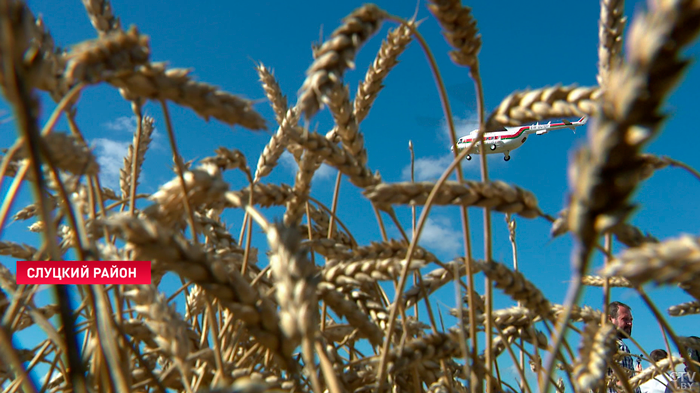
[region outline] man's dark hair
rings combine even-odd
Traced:
[[[668,356],[667,352],[662,349],[654,349],[650,354],[650,356],[654,362],[658,362],[663,359],[667,358]]]
[[[626,308],[627,309],[631,311],[631,307],[623,303],[618,301],[614,301],[609,304],[609,315],[613,318],[617,318],[618,312],[620,307]]]

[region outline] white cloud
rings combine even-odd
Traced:
[[[126,141],[122,142],[104,138],[97,138],[92,141],[95,147],[95,152],[100,168],[101,175],[100,176],[101,180],[105,186],[115,189],[117,189],[119,184],[119,171],[123,164],[123,160],[127,153],[130,142]]]
[[[103,124],[106,129],[110,131],[116,131],[128,133],[133,135],[136,131],[137,127],[137,121],[136,116],[121,116],[113,120]],[[157,127],[157,124],[154,124],[154,129],[151,135],[152,142],[149,147],[152,148],[162,149],[162,147],[158,141],[161,136]]]
[[[121,116],[113,120],[104,124],[107,129],[113,131],[121,131],[125,132],[134,133],[136,129],[137,122],[135,116]]]
[[[454,159],[452,152],[450,152],[438,157],[423,157],[415,159],[414,167],[415,181],[437,181]],[[463,169],[463,173],[468,174],[472,177],[476,176],[480,179],[479,175],[481,170],[480,155],[472,155],[472,160],[469,161],[463,160],[461,164]],[[501,154],[492,154],[487,156],[489,170],[495,166],[501,166],[504,162]],[[402,180],[410,180],[410,163],[402,171]],[[455,170],[453,172],[448,179],[454,179]]]
[[[285,151],[281,156],[279,160],[280,164],[295,176],[298,170],[298,166],[293,156],[289,151]],[[336,169],[324,163],[315,172],[312,180],[317,181],[329,178],[336,174]]]
[[[456,137],[458,139],[462,136],[468,134],[479,127],[478,118],[477,114],[473,113],[464,118],[454,118],[454,122]],[[444,141],[448,145],[451,143],[450,132],[447,122],[446,121],[441,124],[441,135]]]
[[[452,155],[445,155],[436,158],[434,157],[424,157],[416,159],[414,165],[414,175],[416,181],[435,180],[440,177],[452,161],[453,157]],[[402,177],[407,180],[411,178],[410,173],[411,167],[410,164],[402,170]]]
[[[451,222],[448,217],[434,216],[427,219],[420,234],[419,243],[421,246],[447,253],[458,254],[462,243],[462,233],[452,228]]]

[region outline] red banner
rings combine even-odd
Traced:
[[[82,285],[103,284],[128,285],[151,284],[151,261],[17,261],[16,278],[17,284],[28,284],[43,285],[47,284]]]

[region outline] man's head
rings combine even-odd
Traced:
[[[686,347],[686,350],[690,359],[694,362],[696,362],[700,363],[700,351],[699,351],[692,347]],[[695,340],[693,341],[700,341],[700,339],[696,336],[690,336],[688,337]],[[687,368],[688,366],[688,359],[684,359],[684,364]]]
[[[651,359],[656,363],[657,362],[668,357],[668,355],[666,351],[662,349],[654,349],[650,354]]]
[[[618,338],[622,339],[631,336],[633,318],[631,313],[631,309],[627,304],[616,301],[611,303],[610,302],[608,319],[618,330]]]

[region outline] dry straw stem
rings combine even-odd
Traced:
[[[596,113],[596,103],[601,93],[599,87],[579,87],[575,85],[564,86],[556,85],[537,89],[514,92],[504,99],[498,107],[490,114],[485,126],[486,130],[495,130],[505,126],[518,126],[528,122],[540,121],[548,118],[590,115]]]
[[[700,301],[693,301],[687,302],[669,307],[667,311],[670,316],[681,316],[695,314],[700,314]]]
[[[626,278],[634,285],[641,285],[649,281],[661,284],[679,283],[683,284],[696,285],[700,276],[700,243],[697,237],[686,235],[655,244],[646,244],[636,248],[631,248],[624,251],[601,270],[601,274],[608,277],[619,276]]]
[[[307,77],[301,86],[298,106],[309,120],[327,101],[330,93],[334,88],[342,83],[342,76],[347,68],[354,69],[354,59],[357,51],[379,28],[383,19],[388,15],[374,4],[367,4],[355,10],[343,19],[343,24],[334,31],[329,39],[322,44],[314,53],[315,60],[306,72]]]
[[[582,284],[589,286],[603,287],[605,283],[606,278],[599,276],[586,275],[582,279]],[[622,277],[608,277],[608,282],[607,284],[611,287],[623,287],[632,288],[633,286],[628,280]]]
[[[617,67],[622,61],[622,45],[624,29],[627,19],[624,15],[624,0],[602,0],[599,23],[598,66],[598,71],[597,80],[600,87],[606,88],[611,70]]]
[[[91,84],[97,83],[127,74],[133,73],[135,67],[145,64],[149,61],[150,54],[149,41],[148,37],[140,34],[136,28],[132,26],[127,32],[118,30],[91,41],[86,41],[75,46],[65,57],[67,63],[65,77],[71,86],[79,82]]]
[[[137,129],[134,133],[133,142],[129,145],[127,155],[123,161],[123,166],[120,170],[120,188],[124,199],[129,198],[131,187],[137,187],[139,183],[138,181],[142,165],[145,160],[145,155],[152,140],[151,138],[154,128],[154,119],[147,116],[143,118],[142,125],[139,129],[141,132],[139,137]],[[135,175],[132,180],[132,170],[135,165]]]
[[[452,60],[457,64],[472,68],[476,66],[478,61],[477,56],[481,46],[481,37],[476,26],[476,22],[471,13],[471,8],[461,5],[461,0],[432,0],[428,7],[439,22],[444,31],[443,34],[448,42],[455,50],[448,53]]]
[[[224,123],[231,125],[239,125],[252,130],[259,130],[266,129],[265,119],[253,110],[251,102],[208,84],[192,80],[189,76],[190,70],[178,68],[166,69],[165,63],[151,63],[136,68],[133,72],[109,79],[108,82],[123,90],[122,94],[127,99],[132,101],[139,97],[156,101],[163,100],[170,100],[181,106],[189,107],[206,120],[212,117]]]
[[[366,74],[364,81],[359,84],[354,103],[354,115],[358,124],[362,122],[370,111],[372,105],[378,94],[384,86],[383,83],[385,79],[394,66],[398,63],[398,58],[412,40],[411,30],[406,23],[402,23],[398,28],[389,31],[387,38],[382,43],[374,61],[370,66]],[[407,22],[412,26],[417,26],[412,22]]]
[[[114,16],[109,0],[83,0],[83,4],[86,10],[92,24],[101,36],[102,35],[115,31],[121,30],[120,19]]]
[[[446,181],[440,188],[433,201],[433,205],[453,205],[482,207],[505,213],[516,213],[526,218],[537,218],[541,213],[538,207],[536,197],[530,192],[501,181],[492,181],[487,183],[472,181],[465,181],[461,183],[453,181]],[[426,203],[428,196],[436,184],[429,182],[403,182],[393,184],[383,183],[367,188],[363,193],[366,197],[383,209],[387,208],[393,204],[400,204],[421,205]]]
[[[580,348],[579,359],[575,362],[573,372],[576,387],[581,391],[594,390],[600,386],[604,380],[607,368],[607,364],[612,358],[617,349],[615,342],[616,329],[613,325],[607,324],[600,326],[595,322],[591,322],[587,324],[583,333],[583,340]]]

